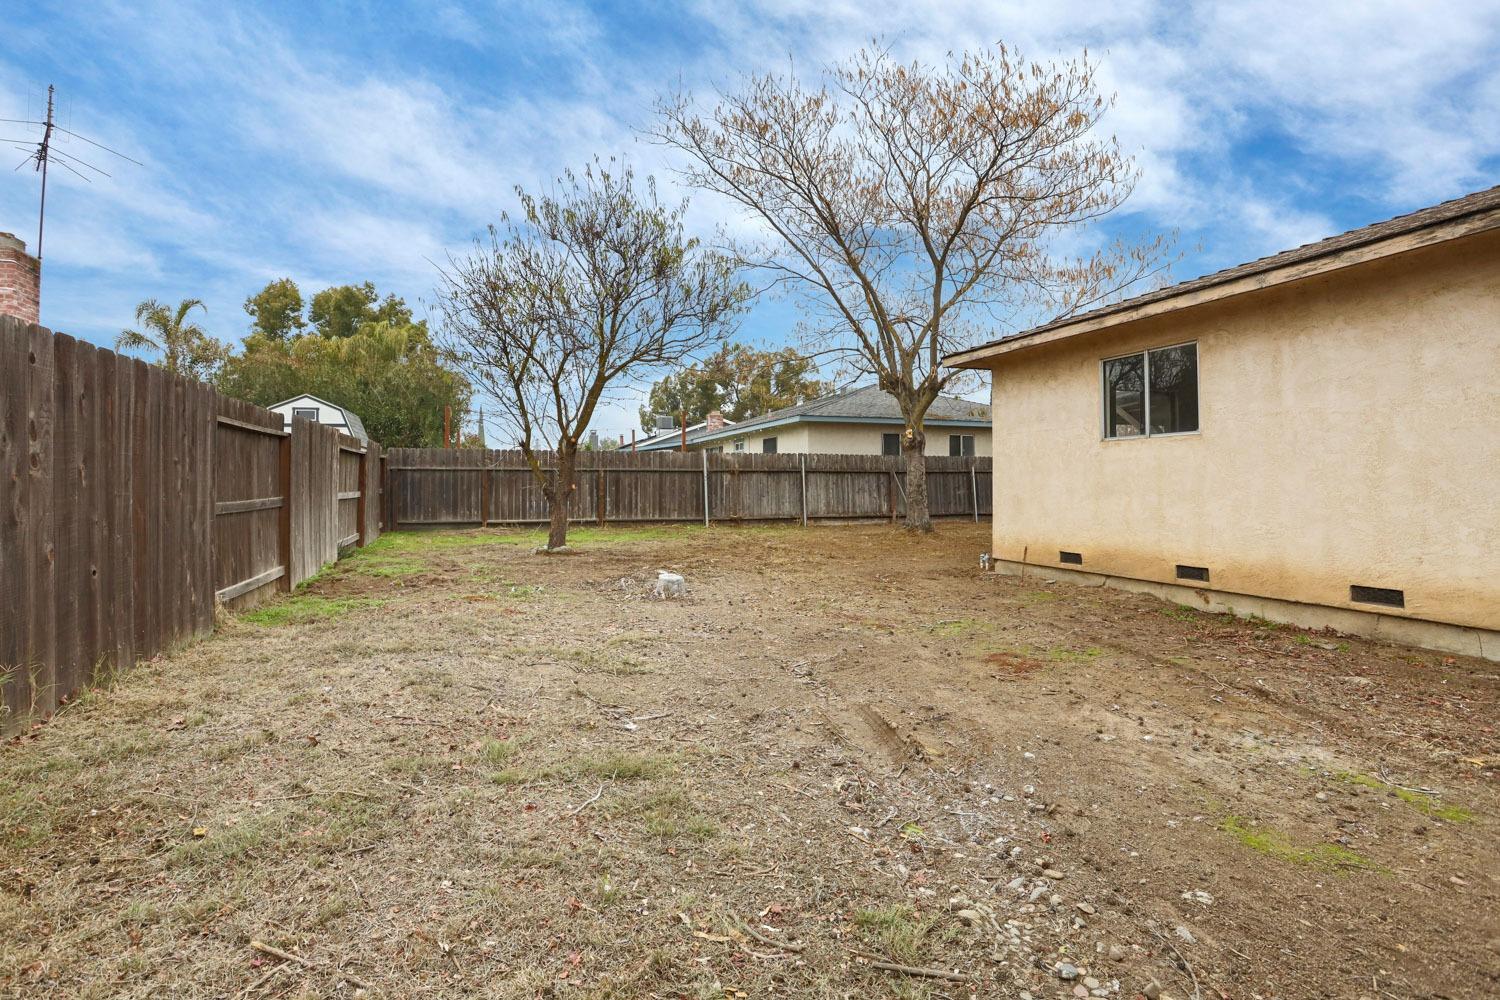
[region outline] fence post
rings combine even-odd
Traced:
[[[487,528],[490,505],[489,499],[491,474],[488,461],[488,449],[480,450],[480,471],[481,475],[480,492],[480,502],[481,524],[482,528]]]
[[[977,459],[971,459],[971,488],[973,504],[973,517],[976,524],[979,520],[979,503],[977,489]]]
[[[806,453],[800,454],[800,473],[802,526],[806,529],[808,522]]]
[[[298,422],[293,421],[287,433],[280,440],[279,467],[280,490],[282,497],[278,523],[278,548],[283,569],[278,589],[288,591],[292,589],[291,517],[293,504],[292,485],[292,436]]]
[[[704,510],[704,525],[708,527],[710,522],[709,499],[709,495],[708,452],[706,448],[701,452],[702,458],[702,466]]]
[[[367,465],[370,446],[370,442],[366,441],[364,451],[359,454],[358,463],[358,485],[359,495],[356,503],[357,511],[357,534],[356,547],[363,548],[366,544],[366,529],[368,480]]]

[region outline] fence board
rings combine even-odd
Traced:
[[[904,459],[885,456],[710,453],[705,467],[703,453],[614,451],[580,454],[576,490],[568,505],[571,522],[703,521],[706,494],[709,521],[794,520],[809,519],[881,518],[904,515]],[[549,516],[540,486],[519,451],[397,448],[386,451],[390,527],[426,525],[500,523],[520,524],[543,523]],[[989,512],[990,458],[928,457],[929,508],[933,516],[974,516],[975,494],[978,485],[980,517]],[[548,454],[542,462],[550,475],[555,457]]]
[[[8,317],[0,317],[0,667],[0,734],[14,731],[30,716],[44,717],[104,671],[152,656],[211,629],[217,595],[234,608],[262,599],[290,576],[293,547],[280,529],[283,514],[303,528],[297,539],[301,580],[337,557],[340,538],[359,537],[358,498],[339,498],[360,488],[360,451],[368,450],[378,464],[381,451],[325,428],[307,424],[296,481],[286,488],[281,474],[282,417],[151,366]],[[380,486],[372,483],[365,507],[365,539],[372,540],[381,530]]]

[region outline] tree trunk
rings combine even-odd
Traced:
[[[925,452],[925,434],[918,429],[909,437],[902,435],[902,450],[906,463],[906,483],[905,487],[906,513],[905,525],[908,531],[927,533],[933,531],[929,512]]]
[[[550,521],[547,549],[558,549],[566,545],[569,509],[572,495],[576,488],[576,456],[566,451],[561,451],[558,457],[558,465],[550,498]]]

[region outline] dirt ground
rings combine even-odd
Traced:
[[[887,525],[577,531],[574,557],[533,555],[535,536],[504,530],[387,535],[296,594],[224,621],[215,637],[129,672],[0,751],[0,997],[873,997],[1472,998],[1500,995],[1500,742],[1496,664],[1196,612],[1133,594],[981,572],[985,526],[953,523],[920,540]],[[658,601],[649,592],[660,568],[686,576],[687,596]]]

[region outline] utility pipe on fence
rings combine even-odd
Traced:
[[[806,454],[802,453],[800,457],[801,502],[802,518],[802,526],[806,529],[808,522]]]
[[[979,502],[977,490],[977,460],[971,460],[971,488],[973,503],[973,514],[974,522],[978,524],[979,518]]]
[[[709,454],[706,449],[702,451],[703,485],[704,513],[704,523],[705,527],[709,526],[710,519],[709,500],[709,477],[708,462]]]

